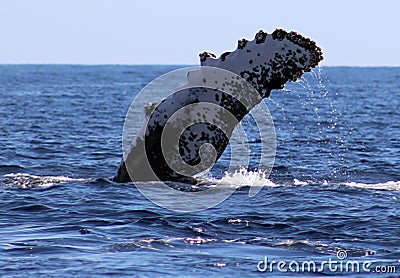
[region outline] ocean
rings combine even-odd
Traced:
[[[209,209],[188,213],[171,211],[151,202],[131,183],[118,184],[112,181],[122,156],[122,131],[125,117],[131,103],[143,87],[158,76],[183,66],[146,65],[142,66],[102,65],[95,66],[75,65],[0,65],[0,277],[83,277],[121,276],[138,277],[203,277],[319,275],[358,277],[374,273],[393,278],[400,270],[400,68],[378,67],[323,67],[306,74],[297,83],[288,83],[284,90],[275,90],[265,102],[274,121],[277,147],[274,166],[269,176],[262,176],[262,169],[250,168],[226,173],[229,163],[229,149],[206,177],[212,186],[238,186],[233,194],[223,202]],[[252,118],[244,118],[243,125],[248,126],[252,158],[257,159],[260,141],[251,131]],[[260,192],[253,197],[248,196],[255,180]],[[146,186],[152,187],[155,182],[147,182]]]

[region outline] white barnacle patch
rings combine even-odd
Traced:
[[[238,49],[242,49],[245,48],[246,44],[247,46],[248,40],[244,39],[242,39],[238,41]]]

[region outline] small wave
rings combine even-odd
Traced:
[[[248,227],[250,223],[251,222],[247,220],[243,220],[238,218],[236,219],[228,219],[228,221],[227,222],[232,225],[243,225],[247,227]]]
[[[308,246],[315,247],[313,246],[320,247],[328,247],[328,245],[320,242],[314,242],[307,240],[284,240],[286,241],[279,242],[273,245],[274,246],[282,246],[286,247],[301,246]]]
[[[400,192],[400,181],[387,181],[389,182],[377,183],[373,184],[361,183],[354,182],[344,183],[345,186],[368,189],[383,190],[393,191]]]
[[[203,238],[198,236],[193,238],[189,237],[185,238],[184,241],[185,242],[191,245],[198,245],[212,242],[216,242],[217,240],[218,239],[207,238]]]
[[[0,181],[7,186],[13,188],[23,189],[38,188],[38,187],[43,188],[51,187],[55,184],[70,182],[77,181],[85,181],[85,179],[76,179],[63,176],[37,176],[24,173],[13,173],[11,174],[7,174],[3,176],[4,178]]]
[[[137,239],[130,242],[115,243],[110,246],[104,248],[105,251],[110,252],[129,252],[143,250],[148,250],[159,251],[165,248],[174,248],[179,245],[200,245],[218,242],[218,240],[214,238],[203,238],[198,236],[196,237],[183,237],[161,238],[149,238]]]
[[[328,181],[324,179],[322,180],[314,181],[316,180],[310,180],[304,181],[294,178],[293,181],[293,185],[298,186],[303,186],[315,184],[328,185],[329,185]]]

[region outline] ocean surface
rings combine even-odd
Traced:
[[[372,273],[396,277],[400,272],[400,68],[323,67],[306,74],[299,82],[287,84],[284,90],[276,90],[265,101],[275,123],[277,148],[274,167],[269,177],[264,177],[260,168],[226,173],[230,157],[224,154],[209,174],[209,186],[239,186],[227,200],[209,209],[191,213],[178,213],[158,206],[144,197],[132,183],[119,184],[111,182],[122,156],[121,137],[125,116],[134,97],[151,80],[181,66],[117,66],[41,65],[0,65],[0,277],[94,277],[114,275],[136,277],[233,277],[306,275],[317,276],[324,275],[358,277]],[[302,269],[305,262],[314,261],[318,269],[326,261],[323,271]],[[344,267],[350,260],[360,265],[360,272]],[[249,197],[251,186],[263,187],[257,195]],[[259,140],[249,140],[253,150],[258,151]],[[279,270],[277,262],[271,266],[270,261],[282,261]],[[243,125],[251,125],[251,119],[245,119]]]

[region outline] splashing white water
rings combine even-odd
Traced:
[[[228,185],[233,185],[239,188],[240,187],[250,186],[251,187],[275,187],[280,186],[269,180],[266,171],[259,170],[257,171],[249,171],[245,168],[241,168],[233,173],[229,173],[225,172],[225,176],[220,179],[215,181],[219,184]]]

